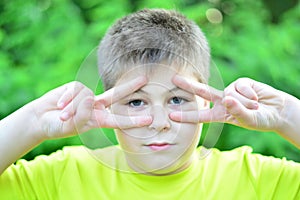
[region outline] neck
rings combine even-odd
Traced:
[[[177,163],[175,162],[170,165],[165,167],[158,170],[148,171],[141,168],[135,165],[130,161],[126,158],[129,168],[138,173],[141,174],[152,176],[166,176],[176,174],[181,172],[188,168],[195,160],[196,154],[195,156],[195,151],[190,157],[189,161],[188,159],[185,163]]]

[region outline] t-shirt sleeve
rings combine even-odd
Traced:
[[[43,155],[36,157],[33,161],[20,160],[15,164],[10,166],[0,177],[0,199],[47,199],[51,197],[55,199],[55,196],[61,177],[70,157],[70,152],[66,150],[60,150],[48,156]]]
[[[300,199],[300,164],[293,161],[289,161],[284,158],[282,159],[276,158],[269,156],[265,156],[258,154],[252,154],[250,149],[248,149],[244,156],[250,177],[253,179],[253,184],[256,188],[256,190],[260,197],[263,197],[260,199]]]

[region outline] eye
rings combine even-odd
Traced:
[[[169,103],[175,105],[180,105],[184,103],[185,101],[186,103],[186,100],[180,97],[174,97],[170,99]]]
[[[137,99],[135,100],[129,101],[128,104],[129,106],[134,107],[140,107],[145,105],[145,102],[141,100]]]

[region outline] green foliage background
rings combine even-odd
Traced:
[[[75,80],[81,63],[97,45],[108,28],[115,20],[131,12],[144,8],[162,8],[175,9],[184,13],[187,17],[196,21],[206,34],[210,43],[214,64],[220,72],[225,85],[227,85],[239,77],[249,77],[270,85],[300,98],[300,65],[300,8],[298,0],[275,1],[263,0],[254,1],[248,0],[211,0],[207,1],[187,0],[109,0],[35,0],[31,1],[15,0],[1,0],[0,6],[0,119],[5,117],[23,105],[39,97],[47,91],[67,82]],[[300,161],[300,151],[274,133],[264,133],[247,130],[229,125],[224,125],[222,134],[215,146],[223,150],[230,149],[243,145],[249,145],[253,147],[255,152]],[[62,139],[44,142],[26,155],[25,159],[30,159],[39,154],[48,154],[66,145],[81,144],[83,139],[78,137]],[[98,147],[101,140],[105,140],[101,147],[115,140],[110,130],[104,129],[107,137],[99,136],[97,132],[90,133],[93,142],[91,146]],[[209,18],[207,10],[214,11],[213,20]]]

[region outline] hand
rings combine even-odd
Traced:
[[[45,139],[71,136],[78,133],[82,133],[90,129],[99,127],[122,128],[138,127],[150,124],[152,120],[150,116],[140,116],[132,117],[115,115],[110,113],[107,108],[113,103],[137,90],[146,84],[147,80],[143,77],[139,77],[126,84],[118,86],[107,91],[95,97],[92,91],[82,84],[78,82],[69,83],[53,90],[33,102],[33,113],[35,113],[35,124],[39,125],[38,134]]]
[[[213,107],[205,110],[194,111],[179,113],[181,112],[175,112],[170,114],[170,118],[173,120],[183,122],[194,122],[192,123],[201,122],[224,122],[251,129],[260,130],[276,131],[279,129],[281,118],[281,112],[284,106],[284,95],[279,91],[265,84],[246,78],[242,78],[232,83],[223,91],[218,90],[207,85],[195,81],[191,81],[177,75],[173,79],[174,84],[183,89],[189,92],[197,95],[209,101],[213,102]]]

